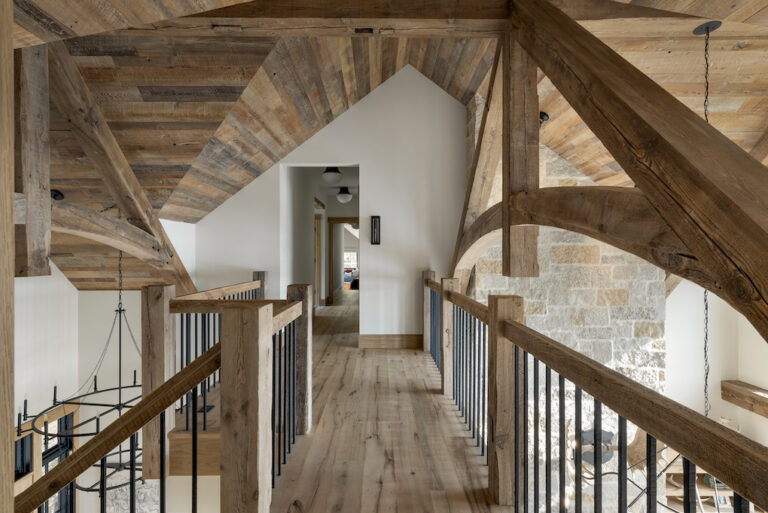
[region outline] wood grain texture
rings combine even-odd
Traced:
[[[482,322],[486,324],[489,322],[489,311],[487,306],[467,296],[460,292],[450,291],[443,291],[443,294],[446,300],[458,306]]]
[[[506,33],[503,53],[504,85],[502,111],[502,198],[507,198],[513,193],[538,189],[539,185],[539,101],[537,87],[537,68],[535,62],[519,44],[514,29]],[[510,223],[510,207],[508,202],[502,202],[502,275],[516,277],[535,277],[539,275],[538,254],[538,226],[518,226]]]
[[[488,299],[488,391],[488,420],[490,428],[488,442],[489,490],[496,503],[502,505],[515,506],[519,512],[522,504],[515,504],[514,482],[516,478],[521,486],[526,486],[520,468],[516,468],[514,456],[516,442],[522,447],[522,440],[515,440],[515,422],[523,431],[522,414],[516,417],[515,394],[520,393],[522,402],[522,387],[515,387],[515,374],[523,371],[515,357],[514,347],[506,339],[503,331],[504,323],[509,320],[524,322],[524,299],[518,296],[501,296],[491,295]]]
[[[301,303],[301,316],[296,319],[296,367],[297,371],[296,380],[296,428],[298,434],[306,434],[311,431],[312,423],[312,373],[313,351],[313,286],[306,284],[289,285],[287,292],[287,300]]]
[[[272,379],[273,370],[272,357],[273,309],[272,304],[255,308],[225,308],[222,318],[222,339],[226,341],[222,347],[221,408],[221,451],[226,457],[221,458],[221,510],[236,513],[268,513],[270,509],[272,489],[271,480],[271,435]]]
[[[764,336],[768,334],[768,264],[763,257],[768,247],[768,215],[766,199],[765,167],[582,27],[545,1],[534,0],[529,2],[513,2],[513,22],[518,40],[621,164],[660,214],[722,287],[717,293],[745,316]]]
[[[482,86],[491,68],[496,43],[493,39],[428,38],[287,37],[277,42],[229,114],[187,172],[161,210],[162,217],[194,223],[278,162],[290,152],[351,107],[407,64],[412,65],[458,100],[467,103]]]
[[[141,298],[142,305],[141,318],[142,358],[142,395],[147,396],[164,384],[176,372],[176,339],[175,335],[176,319],[169,312],[169,301],[175,297],[175,286],[148,286],[142,289]],[[161,471],[160,458],[160,439],[174,428],[175,414],[173,407],[166,411],[166,432],[161,431],[159,418],[152,419],[142,428],[142,475],[144,479],[159,479]],[[166,446],[166,462],[168,462],[168,447]]]
[[[0,253],[0,419],[4,419],[0,427],[0,447],[6,448],[0,454],[0,510],[13,511],[14,490],[13,483],[14,454],[9,448],[13,447],[14,437],[14,428],[12,420],[14,416],[14,290],[15,258],[14,197],[14,78],[12,43],[11,39],[13,18],[11,0],[0,0],[0,122],[3,126],[0,130],[0,243],[4,249]]]
[[[768,390],[761,388],[739,380],[725,380],[721,382],[721,395],[722,399],[733,404],[764,417],[768,417]]]
[[[441,342],[441,391],[443,395],[450,397],[452,393],[454,376],[453,375],[453,335],[454,331],[453,320],[453,304],[446,298],[446,292],[460,292],[460,280],[452,278],[441,278],[441,328],[440,332]]]
[[[768,448],[630,379],[559,343],[516,322],[506,322],[502,328],[509,347],[516,345],[529,353],[614,411],[689,459],[698,466],[709,470],[719,480],[726,484],[749,501],[762,508],[768,507],[768,490],[765,486],[765,473],[768,466]]]
[[[25,250],[26,258],[22,261],[16,260],[16,276],[45,276],[51,273],[49,261],[51,237],[51,221],[49,113],[51,108],[48,87],[48,66],[47,49],[43,46],[39,46],[15,51],[15,114],[16,118],[15,153],[16,192],[25,194],[26,201],[25,232]]]
[[[359,335],[358,346],[361,349],[423,349],[423,334],[379,334],[377,335]]]
[[[17,513],[31,513],[46,500],[99,461],[103,457],[139,430],[148,422],[170,407],[192,388],[198,384],[221,366],[221,344],[217,343],[186,367],[149,395],[143,398],[124,414],[119,421],[113,422],[83,445],[64,462],[59,464],[31,487],[15,498],[15,504],[8,510]]]
[[[259,280],[252,280],[252,281],[211,289],[181,296],[177,298],[178,301],[197,300],[215,300],[261,288],[263,283]]]
[[[430,327],[431,319],[431,297],[430,288],[425,284],[429,281],[434,281],[435,277],[435,271],[423,271],[422,276],[424,280],[422,312],[423,314],[423,349],[426,353],[430,351],[431,337],[431,331]]]

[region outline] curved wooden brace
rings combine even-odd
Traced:
[[[595,187],[555,187],[514,194],[510,199],[511,225],[529,224],[551,226],[583,234],[631,253],[667,271],[685,278],[721,295],[721,290],[702,265],[665,222],[639,190],[630,188],[593,186]],[[484,212],[465,233],[459,249],[459,256],[454,271],[468,267],[490,247],[501,242],[501,203]]]
[[[163,258],[163,253],[157,239],[148,233],[122,219],[107,216],[81,206],[63,203],[53,203],[51,217],[51,231],[70,234],[100,243],[122,251],[159,269],[165,269],[170,268],[170,262]],[[20,194],[16,194],[14,200],[14,218],[16,224],[23,224],[26,210],[26,198]]]

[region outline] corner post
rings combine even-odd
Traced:
[[[452,313],[453,309],[452,303],[446,299],[446,291],[460,292],[460,280],[455,278],[443,278],[441,281],[442,296],[441,307],[441,369],[442,385],[441,390],[444,395],[451,396],[453,385],[453,370],[452,366],[453,358],[453,334],[454,330]]]
[[[170,311],[170,301],[175,298],[175,286],[149,286],[142,288],[141,300],[142,304],[141,319],[142,347],[142,395],[146,397],[174,375],[176,369],[175,320]],[[144,479],[160,479],[160,439],[174,428],[175,413],[172,406],[166,412],[166,432],[161,432],[159,417],[154,418],[142,428],[143,452],[142,475]],[[168,444],[166,444],[166,463],[170,460],[168,456]]]
[[[226,308],[222,315],[221,414],[221,454],[227,456],[221,458],[221,487],[220,492],[221,510],[233,513],[269,513],[271,501],[271,448],[272,368],[273,348],[272,344],[273,306],[269,304],[257,307],[245,304]]]
[[[431,320],[431,289],[426,284],[426,280],[435,280],[435,271],[423,271],[422,277],[423,295],[423,348],[424,352],[430,352],[431,336],[430,324]]]
[[[260,280],[261,284],[260,288],[256,292],[256,299],[261,300],[265,299],[265,295],[266,279],[267,271],[253,271],[253,280]]]
[[[296,380],[296,411],[297,419],[296,426],[298,435],[308,434],[311,430],[312,424],[312,340],[313,286],[306,284],[295,284],[289,286],[287,290],[287,300],[292,301],[302,301],[302,315],[296,321],[296,367],[297,371]]]
[[[515,387],[515,376],[522,377],[522,351],[516,359],[516,346],[503,335],[503,323],[507,321],[524,322],[524,302],[521,296],[492,296],[488,297],[489,316],[488,335],[489,389],[488,410],[489,424],[488,447],[489,485],[491,495],[495,503],[505,506],[513,506],[515,501],[515,479],[524,487],[521,464],[523,447],[522,438],[515,440],[515,434],[524,430],[522,410],[523,386]],[[522,503],[517,506],[522,509]],[[514,394],[518,394],[517,401]]]

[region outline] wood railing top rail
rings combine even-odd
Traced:
[[[298,301],[287,301],[274,307],[273,322],[273,333],[275,333],[302,315],[302,302]]]
[[[478,319],[486,324],[489,322],[489,311],[487,306],[463,294],[453,291],[447,291],[443,291],[443,298],[458,306]]]
[[[175,403],[180,398],[221,366],[221,344],[217,343],[190,364],[132,407],[126,411],[119,420],[110,424],[29,488],[15,497],[14,513],[31,513],[48,499],[90,468],[145,425]]]
[[[273,328],[273,333],[278,331],[286,325],[302,315],[301,302],[297,301],[281,300],[222,300],[210,299],[198,300],[174,299],[169,302],[169,307],[170,313],[223,313],[225,310],[233,308],[256,308],[269,304],[273,305],[273,317],[274,321]]]
[[[179,297],[176,300],[213,300],[239,293],[261,288],[262,284],[260,280],[251,281],[203,291]]]
[[[442,292],[440,283],[436,281],[428,279],[426,279],[425,282],[425,286],[426,286],[431,289],[438,293]]]
[[[504,336],[522,349],[535,357],[614,411],[683,455],[698,466],[705,469],[745,498],[763,509],[768,509],[768,448],[670,399],[519,323],[505,321],[503,329]]]

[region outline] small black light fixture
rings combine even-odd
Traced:
[[[340,203],[345,204],[350,202],[354,198],[348,187],[344,186],[340,188],[337,194],[337,199]]]
[[[380,216],[371,216],[371,245],[381,245],[381,227]]]
[[[322,178],[325,183],[330,185],[334,185],[338,184],[342,180],[343,176],[338,167],[332,166],[326,168],[322,174]]]
[[[539,114],[539,120],[540,126],[545,122],[549,120],[551,118],[550,117],[547,112],[541,111]]]
[[[51,189],[51,198],[56,201],[62,201],[64,198],[64,194],[59,190],[55,189]]]

